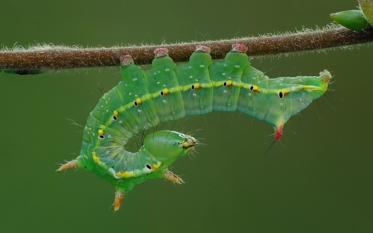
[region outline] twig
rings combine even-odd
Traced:
[[[213,58],[218,59],[223,58],[226,53],[231,49],[231,45],[235,43],[242,43],[248,45],[248,52],[249,56],[268,55],[304,51],[314,50],[373,42],[373,29],[363,32],[353,32],[347,29],[338,27],[331,28],[310,30],[279,35],[251,37],[226,40],[208,41],[186,43],[155,45],[136,46],[128,47],[94,48],[81,48],[54,46],[37,47],[26,49],[17,49],[0,51],[0,70],[7,69],[24,72],[42,69],[56,69],[73,68],[92,67],[115,66],[120,65],[119,56],[125,54],[131,54],[137,64],[145,64],[150,63],[154,56],[153,52],[156,47],[168,47],[170,56],[177,62],[186,61],[195,49],[196,45],[205,45],[211,47],[211,54]]]

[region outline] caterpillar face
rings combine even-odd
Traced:
[[[167,167],[173,163],[176,159],[187,154],[197,143],[197,141],[194,137],[187,135],[174,131],[165,130],[161,130],[153,133],[146,136],[144,143],[144,148],[162,164],[161,167]]]
[[[121,58],[123,80],[116,86],[102,97],[88,118],[84,131],[82,149],[78,158],[61,166],[59,170],[83,167],[110,181],[116,188],[117,192],[114,204],[115,210],[119,209],[124,193],[129,191],[136,185],[153,178],[164,178],[176,184],[183,183],[182,179],[167,169],[179,158],[190,152],[197,145],[197,140],[191,136],[173,131],[163,130],[152,133],[145,137],[144,143],[138,152],[131,152],[126,150],[126,145],[130,138],[142,131],[156,126],[162,122],[179,119],[187,116],[206,114],[213,111],[239,111],[275,126],[275,140],[279,140],[283,134],[284,125],[291,117],[304,109],[316,99],[326,92],[331,75],[328,71],[321,72],[319,76],[309,76],[283,77],[271,79],[262,72],[251,66],[245,45],[239,44],[234,46],[223,60],[212,61],[209,47],[198,47],[191,56],[188,63],[176,64],[168,55],[167,49],[163,48],[155,50],[155,57],[150,68],[145,70],[140,66],[136,65],[131,57],[127,55]]]

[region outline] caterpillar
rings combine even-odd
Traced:
[[[275,141],[279,140],[283,134],[283,126],[291,117],[307,107],[311,102],[324,94],[332,77],[328,71],[322,71],[319,76],[282,77],[271,79],[262,72],[251,66],[247,52],[248,48],[242,44],[234,44],[223,60],[212,60],[209,47],[203,46],[198,46],[187,63],[176,64],[168,55],[168,50],[164,48],[155,49],[151,68],[144,70],[141,66],[135,65],[132,57],[128,55],[121,56],[121,71],[123,80],[103,96],[88,117],[83,134],[82,148],[78,157],[60,166],[57,171],[80,168],[91,171],[115,185],[114,212],[119,209],[126,193],[139,184],[151,179],[163,178],[176,184],[183,184],[183,179],[168,169],[179,158],[189,153],[199,142],[192,136],[169,130],[162,130],[146,135],[143,144],[137,152],[131,152],[126,149],[126,145],[129,139],[140,132],[155,126],[162,122],[174,120],[188,116],[206,114],[213,111],[239,111],[269,123],[275,128]]]

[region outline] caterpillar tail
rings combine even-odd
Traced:
[[[319,89],[320,90],[319,94],[315,94],[320,96],[323,94],[327,91],[329,86],[332,79],[333,78],[331,73],[329,71],[325,70],[324,70],[320,72],[319,75],[321,82]],[[289,117],[286,117],[285,120],[282,116],[275,124],[274,129],[274,142],[278,142],[282,137],[284,133],[284,127]],[[311,91],[315,88],[313,87],[308,87],[306,86],[302,88],[306,89],[305,90]]]

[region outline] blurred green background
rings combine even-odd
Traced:
[[[51,71],[41,75],[24,77],[0,73],[0,130],[1,159],[0,164],[0,232],[121,232],[138,233],[151,232],[196,233],[201,232],[312,233],[321,232],[358,233],[373,232],[372,144],[372,72],[373,46],[362,46],[357,48],[279,57],[254,58],[253,64],[271,76],[309,74],[316,74],[326,68],[335,75],[335,81],[328,93],[287,124],[283,140],[266,152],[272,139],[272,127],[238,113],[216,113],[169,123],[161,127],[191,133],[207,144],[198,148],[198,155],[178,161],[173,169],[186,180],[186,184],[178,187],[161,180],[151,181],[137,187],[128,195],[120,212],[113,214],[111,207],[114,191],[111,185],[87,172],[54,173],[58,164],[76,156],[80,149],[82,131],[67,119],[72,119],[83,124],[88,114],[102,94],[116,84],[120,78],[117,68],[109,68]],[[302,1],[297,0],[269,1],[202,1],[198,0],[118,1],[113,0],[99,1],[75,0],[56,1],[40,0],[0,0],[0,47],[26,46],[42,43],[89,46],[110,46],[118,44],[136,44],[215,39],[289,31],[330,23],[328,13],[355,8],[355,0],[324,0]]]

